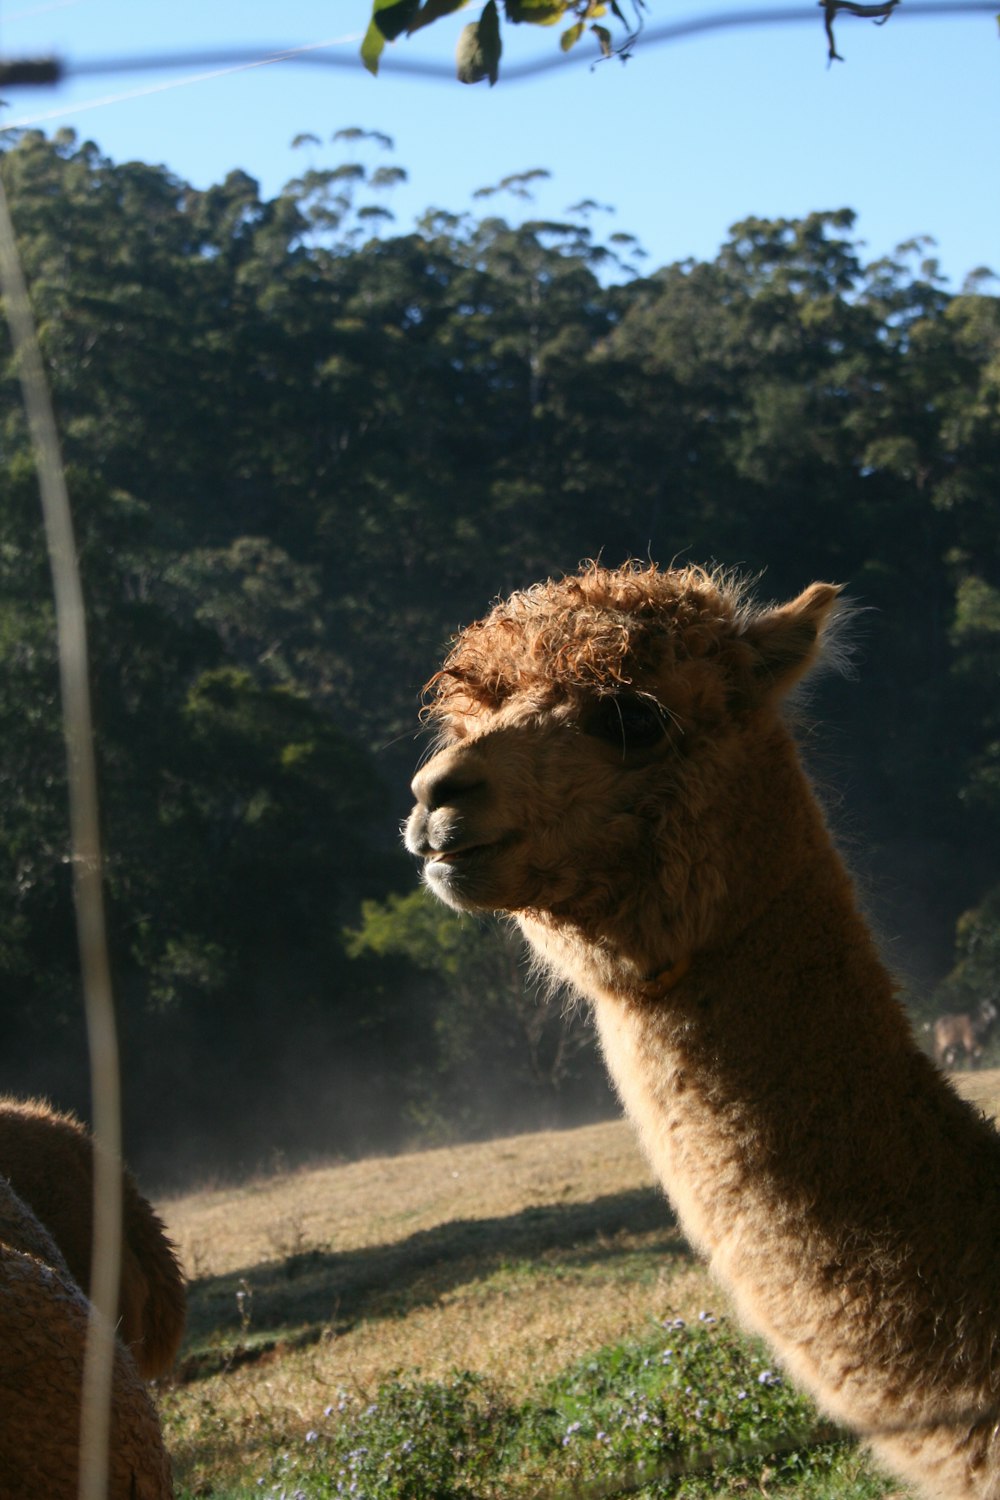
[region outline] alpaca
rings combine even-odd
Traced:
[[[0,1494],[22,1500],[77,1500],[79,1482],[78,1459],[82,1373],[89,1307],[52,1236],[10,1186],[0,1177]],[[113,1375],[108,1500],[171,1500],[170,1467],[153,1405],[128,1352],[116,1341]]]
[[[833,1418],[859,1431],[886,1466],[936,1500],[1000,1500],[1000,1137],[950,1086],[915,1042],[796,751],[781,703],[829,645],[840,589],[818,582],[783,607],[756,607],[737,579],[693,567],[664,571],[634,563],[612,570],[590,563],[579,574],[516,593],[462,633],[429,686],[428,715],[441,731],[437,750],[415,777],[405,840],[431,891],[456,909],[512,913],[542,965],[591,1003],[608,1070],[691,1243],[704,1255],[746,1324],[767,1339],[790,1373]]]
[[[935,1059],[940,1066],[954,1068],[963,1055],[970,1065],[975,1065],[982,1056],[984,1044],[989,1037],[998,1018],[997,1006],[992,999],[984,999],[973,1015],[968,1013],[941,1015],[933,1024],[932,1033]]]
[[[87,1131],[73,1116],[53,1110],[46,1102],[0,1097],[0,1173],[45,1227],[63,1255],[70,1277],[84,1292],[89,1289],[92,1240],[92,1143]],[[173,1364],[183,1332],[185,1313],[185,1287],[178,1260],[161,1221],[126,1170],[123,1174],[123,1233],[118,1332],[144,1379],[167,1373]]]

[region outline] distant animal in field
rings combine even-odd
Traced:
[[[935,1060],[943,1067],[953,1069],[961,1061],[975,1067],[982,1056],[984,1045],[992,1032],[998,1018],[998,1009],[994,1000],[987,998],[982,1001],[974,1013],[949,1014],[938,1017],[933,1024],[932,1033]]]
[[[405,844],[422,861],[425,884],[454,909],[512,913],[542,965],[591,1003],[610,1074],[684,1228],[740,1311],[827,1412],[862,1435],[884,1463],[931,1500],[1000,1500],[1000,1136],[954,1089],[917,1044],[798,755],[785,704],[834,640],[839,587],[817,582],[784,606],[757,606],[742,583],[726,573],[628,564],[618,570],[587,564],[579,573],[514,594],[461,633],[428,689],[427,716],[439,733],[435,751],[415,776]]]
[[[4,1176],[0,1174],[0,1495],[16,1500],[75,1500],[78,1494],[81,1393],[89,1304],[71,1266],[81,1258],[80,1231],[73,1215],[84,1210],[81,1182],[90,1172],[89,1139],[75,1120],[52,1113],[45,1105],[7,1100],[0,1103],[0,1172],[12,1164],[21,1180],[36,1189],[56,1227],[51,1230]],[[170,1462],[162,1440],[157,1414],[131,1354],[116,1337],[114,1350],[107,1500],[171,1500]],[[136,1198],[150,1216],[153,1212],[133,1187],[126,1194],[126,1224],[137,1215]],[[57,1183],[49,1179],[62,1168],[65,1175],[65,1201],[58,1203]],[[143,1236],[151,1230],[140,1208]],[[163,1267],[153,1266],[154,1285]],[[136,1253],[133,1240],[125,1259]]]
[[[0,1173],[46,1228],[61,1251],[73,1279],[84,1292],[90,1287],[92,1238],[92,1142],[87,1130],[71,1115],[54,1110],[44,1101],[0,1097]],[[161,1221],[126,1169],[123,1173],[123,1226],[119,1334],[144,1379],[164,1374],[172,1367],[183,1334],[186,1300],[183,1272]]]

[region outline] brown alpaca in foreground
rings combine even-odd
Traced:
[[[45,1227],[57,1245],[77,1286],[86,1292],[90,1285],[92,1234],[92,1146],[89,1134],[73,1116],[55,1111],[43,1101],[0,1097],[0,1173]],[[166,1374],[173,1364],[183,1332],[186,1302],[183,1275],[163,1224],[126,1170],[123,1174],[123,1234],[118,1333],[144,1379]]]
[[[958,1097],[915,1043],[781,714],[781,700],[817,660],[839,589],[817,583],[784,607],[756,609],[734,581],[693,568],[663,572],[631,565],[615,571],[589,565],[580,575],[514,595],[461,635],[430,688],[442,745],[416,777],[406,840],[431,890],[457,909],[512,912],[542,964],[592,1002],[607,1065],[691,1242],[703,1253],[748,1325],[763,1335],[829,1414],[864,1435],[883,1462],[935,1500],[1000,1500],[1000,1136]]]
[[[78,1464],[82,1374],[89,1307],[53,1237],[7,1183],[0,1177],[0,1495],[15,1500],[77,1500],[79,1479]],[[171,1500],[170,1466],[155,1410],[129,1353],[116,1341],[113,1371],[108,1500]]]

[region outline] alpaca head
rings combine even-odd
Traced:
[[[462,633],[429,687],[428,716],[440,731],[439,748],[412,781],[416,804],[406,825],[406,846],[424,861],[424,880],[435,894],[457,909],[515,912],[525,926],[539,923],[572,929],[598,944],[613,943],[628,928],[637,962],[655,965],[704,940],[727,879],[718,854],[718,818],[757,740],[780,731],[779,701],[814,662],[839,590],[817,583],[785,607],[755,609],[734,579],[692,567],[666,571],[630,564],[614,570],[588,564],[579,574],[516,593]]]

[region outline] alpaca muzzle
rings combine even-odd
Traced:
[[[498,824],[495,799],[481,757],[474,748],[458,746],[441,751],[413,778],[412,787],[416,802],[404,827],[404,843],[409,852],[423,861],[423,880],[436,896],[457,909],[492,908],[500,904],[494,871],[500,857],[519,837],[504,824]]]

